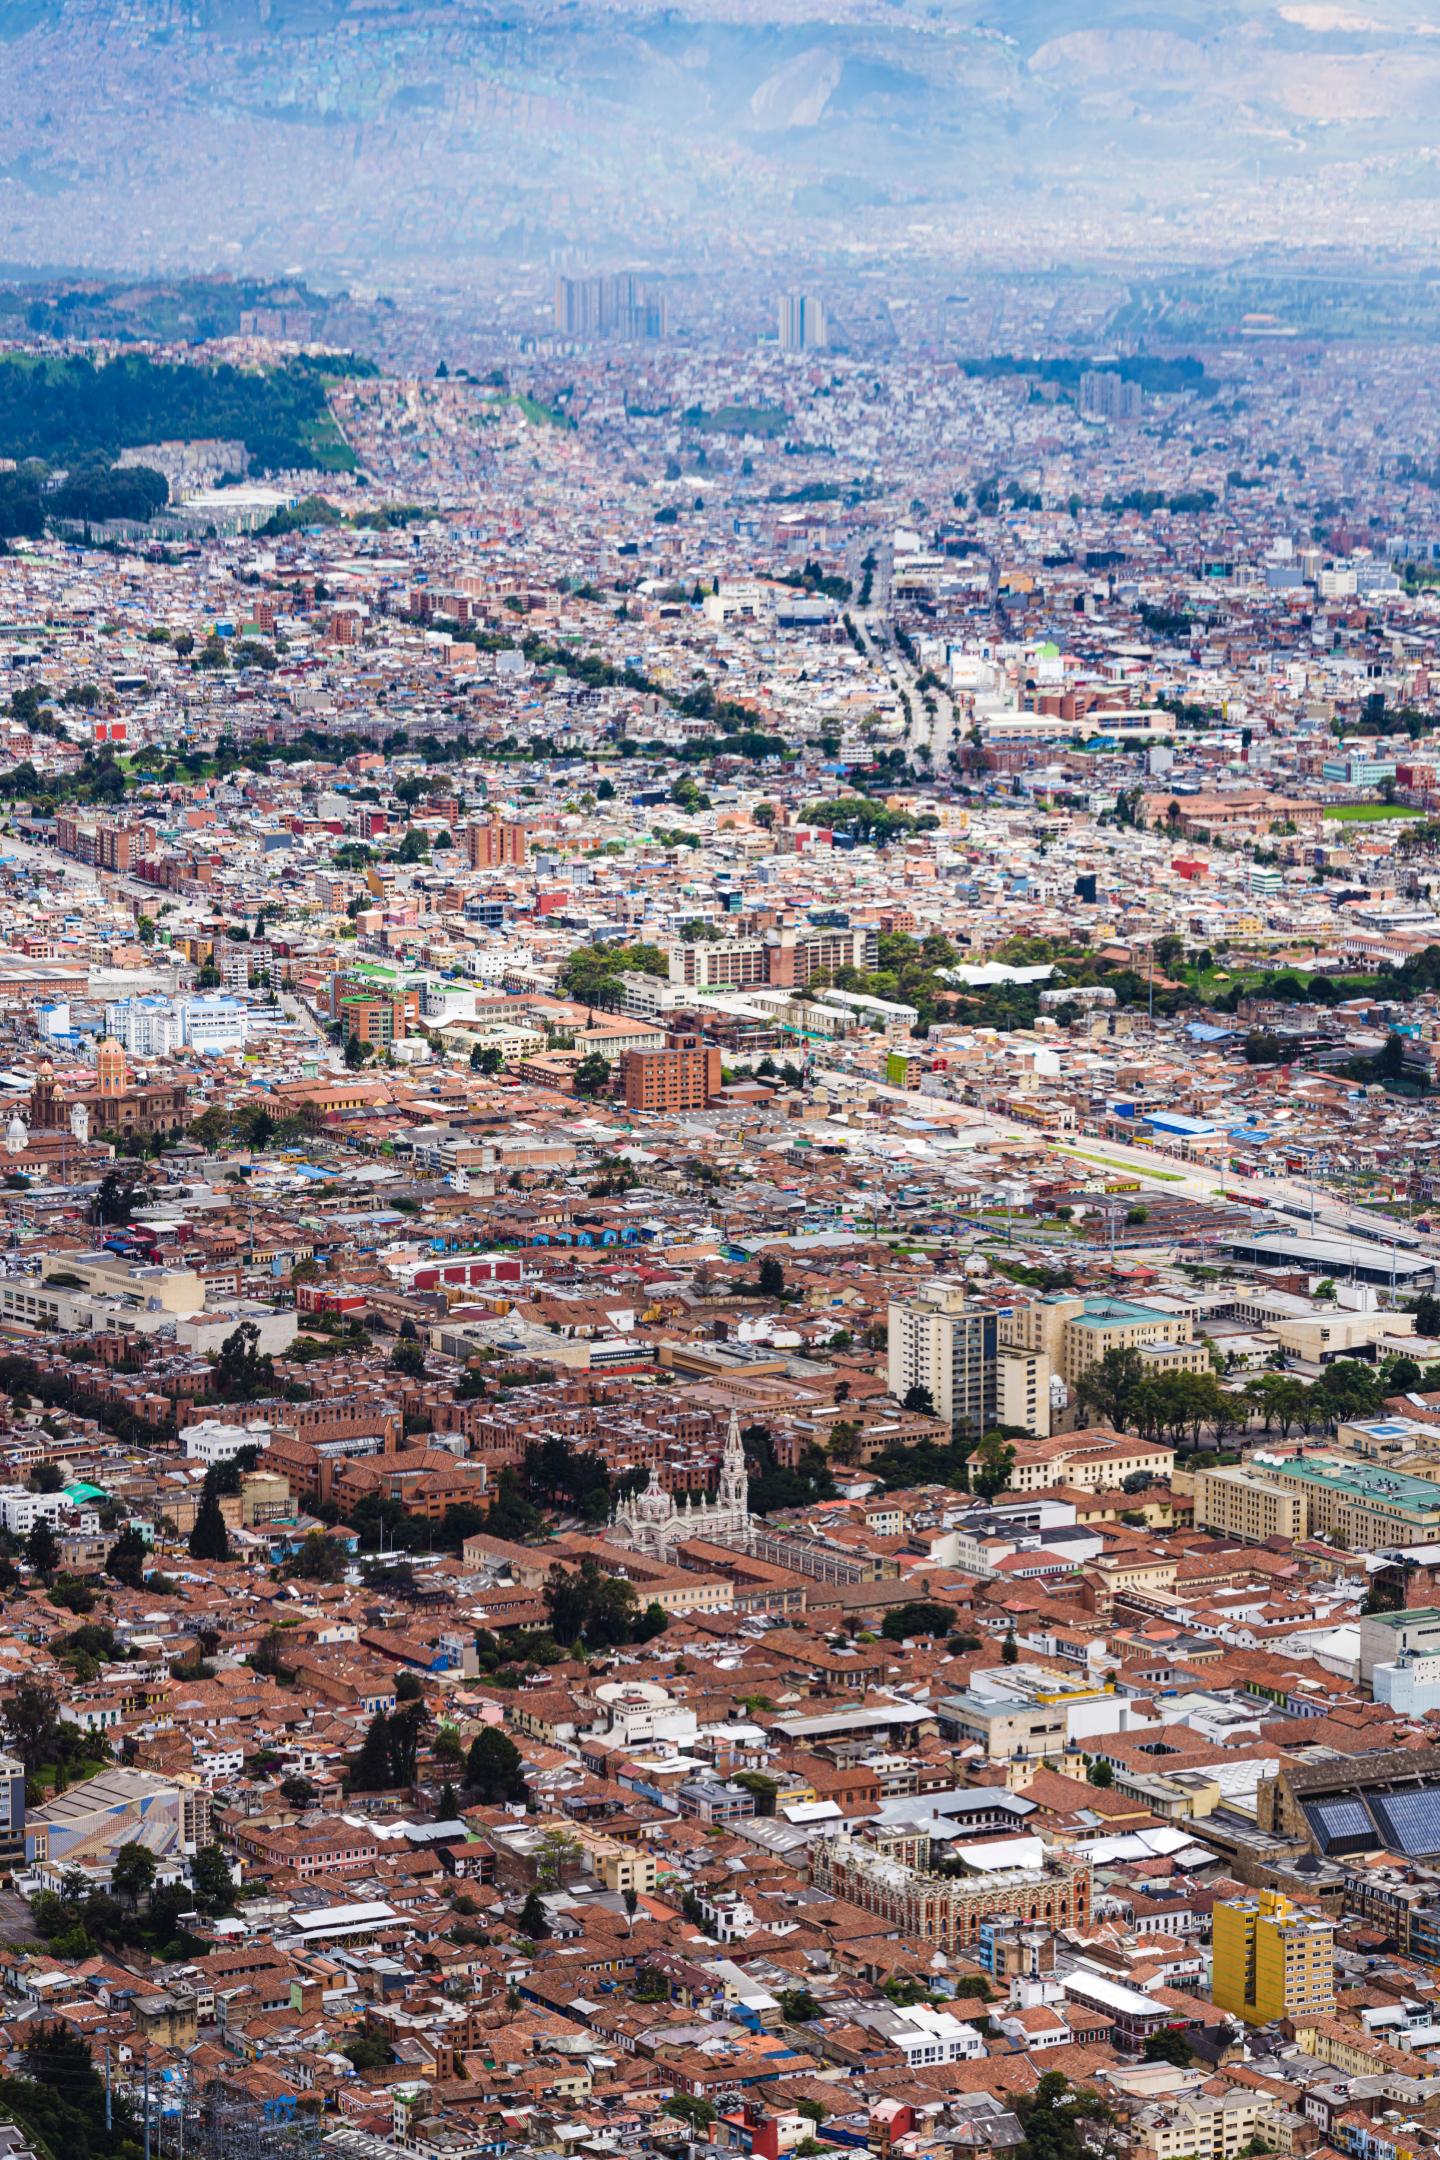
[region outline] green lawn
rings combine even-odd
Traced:
[[[1161,1181],[1181,1183],[1185,1182],[1185,1174],[1121,1163],[1109,1158],[1082,1150],[1054,1143],[1058,1152],[1075,1157],[1108,1169],[1120,1176],[1149,1178]]]
[[[1423,813],[1403,805],[1380,802],[1332,805],[1325,806],[1324,818],[1346,822],[1374,822],[1391,819],[1422,817]]]

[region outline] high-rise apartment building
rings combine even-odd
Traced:
[[[782,351],[799,352],[824,350],[829,342],[825,305],[814,296],[801,293],[788,293],[780,296],[778,304],[778,339]]]
[[[485,821],[467,826],[464,836],[468,863],[471,869],[486,869],[510,866],[523,867],[527,860],[527,831],[524,825],[493,817]]]
[[[576,278],[560,276],[556,282],[554,305],[555,328],[561,335],[578,338],[607,337],[631,341],[662,339],[668,331],[668,313],[664,295],[632,272]]]
[[[719,1047],[706,1045],[699,1031],[671,1029],[664,1048],[631,1050],[623,1054],[621,1065],[626,1107],[631,1111],[678,1112],[702,1109],[721,1087],[721,1057]]]
[[[1334,2013],[1334,1922],[1299,1910],[1282,1893],[1262,1890],[1255,1897],[1218,1902],[1214,1908],[1212,1999],[1218,2007],[1252,2024],[1265,2024],[1281,2018]]]
[[[940,1279],[909,1299],[891,1301],[888,1312],[888,1388],[901,1402],[916,1387],[927,1390],[935,1413],[962,1434],[982,1435],[997,1423],[998,1379],[998,1321],[995,1312],[973,1306],[967,1286]]]
[[[1111,422],[1131,422],[1140,419],[1143,409],[1143,393],[1138,383],[1127,380],[1115,370],[1093,370],[1081,375],[1079,390],[1079,409],[1083,417]]]

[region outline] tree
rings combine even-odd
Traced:
[[[1109,1762],[1101,1758],[1097,1758],[1089,1764],[1087,1773],[1088,1781],[1096,1789],[1112,1789],[1114,1784],[1113,1768]]]
[[[47,1581],[54,1575],[60,1556],[59,1544],[49,1520],[43,1516],[37,1518],[28,1535],[25,1548],[26,1558],[31,1567]]]
[[[761,1259],[758,1272],[758,1287],[762,1295],[775,1300],[782,1300],[786,1293],[786,1280],[783,1266],[778,1258],[767,1256]]]
[[[273,1360],[259,1351],[259,1327],[252,1321],[243,1321],[225,1338],[217,1355],[212,1377],[213,1390],[223,1402],[249,1402],[275,1391]]]
[[[639,1904],[638,1893],[631,1887],[626,1887],[622,1892],[622,1898],[627,1918],[627,1935],[633,1928],[633,1920]]]
[[[417,1340],[398,1340],[389,1361],[391,1370],[409,1378],[423,1379],[427,1371],[424,1350]]]
[[[1146,2037],[1143,2043],[1142,2053],[1144,2061],[1164,2063],[1180,2068],[1187,2068],[1193,2060],[1194,2051],[1186,2035],[1177,2027],[1164,2027]]]
[[[527,1800],[528,1796],[522,1756],[514,1743],[499,1727],[486,1726],[471,1744],[465,1768],[465,1784],[483,1804],[494,1805]]]
[[[566,1875],[578,1866],[582,1858],[582,1849],[577,1838],[565,1828],[553,1828],[543,1833],[536,1848],[536,1864],[540,1887],[545,1890],[554,1890],[560,1887]]]
[[[58,1715],[59,1701],[55,1691],[43,1682],[26,1677],[15,1686],[4,1706],[4,1725],[11,1745],[28,1772],[32,1773],[58,1749],[59,1737]]]
[[[472,1048],[470,1060],[471,1069],[486,1077],[494,1077],[504,1068],[504,1053],[494,1045],[477,1045]]]
[[[863,1452],[863,1437],[861,1425],[852,1420],[839,1420],[831,1427],[828,1440],[827,1453],[831,1460],[846,1466],[858,1463]]]
[[[212,1842],[198,1851],[191,1865],[191,1879],[200,1909],[213,1917],[233,1911],[235,1904],[235,1885],[223,1852],[217,1843]]]
[[[137,1171],[114,1168],[106,1171],[97,1190],[94,1206],[96,1223],[103,1226],[126,1226],[133,1220],[141,1181]]]
[[[954,1617],[954,1607],[937,1602],[916,1600],[890,1609],[885,1615],[880,1632],[886,1640],[902,1641],[912,1636],[936,1636],[948,1633]]]
[[[120,1847],[116,1853],[111,1870],[111,1889],[118,1896],[127,1901],[133,1910],[142,1896],[148,1895],[156,1881],[158,1866],[154,1853],[141,1843],[132,1841]]]
[[[366,2030],[357,2033],[342,2043],[340,2051],[349,2059],[356,2071],[362,2074],[388,2067],[395,2060],[392,2045],[381,2033]]]
[[[1019,1652],[1016,1636],[1012,1627],[1003,1640],[1001,1648],[1001,1661],[1007,1665],[1012,1665],[1018,1662]]]
[[[297,1549],[289,1555],[282,1572],[290,1578],[327,1583],[338,1582],[345,1572],[345,1555],[335,1539],[322,1531],[310,1531]]]
[[[1114,2121],[1113,2112],[1092,2093],[1072,2088],[1062,2073],[1050,2071],[1041,2075],[1032,2094],[1017,2097],[1016,2106],[1025,2135],[1023,2149],[1027,2160],[1085,2160],[1090,2147],[1091,2126]]]
[[[397,1708],[389,1720],[388,1741],[390,1760],[390,1784],[412,1786],[416,1779],[420,1741],[429,1723],[429,1711],[423,1699],[408,1702]]]
[[[605,1093],[609,1088],[612,1068],[610,1062],[598,1052],[591,1052],[579,1061],[574,1072],[574,1088],[576,1095],[585,1099],[594,1099]]]
[[[664,2111],[678,2120],[688,2124],[697,2131],[707,2131],[717,2119],[717,2112],[714,2106],[707,2101],[682,2093],[677,2093],[664,2102]]]
[[[902,1407],[909,1412],[931,1416],[935,1416],[935,1404],[930,1388],[917,1383],[907,1391],[903,1399]]]
[[[982,1439],[971,1460],[971,1488],[981,1499],[992,1499],[1005,1489],[1016,1460],[1016,1450],[1000,1433],[992,1432]]]
[[[290,1807],[302,1812],[312,1807],[319,1796],[317,1788],[307,1779],[300,1775],[290,1775],[281,1781],[279,1789],[282,1797]]]
[[[1440,1297],[1431,1292],[1422,1292],[1414,1299],[1413,1308],[1417,1335],[1431,1339],[1440,1336]]]
[[[385,1712],[377,1710],[372,1718],[359,1751],[349,1767],[349,1784],[351,1789],[361,1791],[384,1791],[393,1783],[390,1738],[390,1721]]]
[[[149,1549],[138,1530],[130,1524],[108,1552],[105,1563],[105,1572],[116,1582],[126,1587],[137,1590],[143,1587],[149,1556]]]
[[[820,2005],[809,1988],[799,1987],[781,1991],[778,1998],[784,2019],[790,2023],[806,2023],[814,2021],[821,2015]]]
[[[532,1941],[542,1941],[550,1935],[550,1923],[538,1889],[532,1889],[527,1896],[518,1920],[518,1930]]]
[[[1130,1349],[1119,1348],[1108,1351],[1102,1359],[1084,1369],[1077,1382],[1076,1391],[1081,1404],[1097,1413],[1102,1421],[1121,1430],[1126,1429],[1126,1419],[1135,1391],[1145,1376],[1145,1367],[1138,1353]]]
[[[188,1550],[192,1558],[215,1562],[226,1562],[231,1557],[228,1534],[217,1491],[211,1476],[207,1473],[201,1501],[188,1542]]]

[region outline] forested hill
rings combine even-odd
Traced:
[[[113,458],[122,450],[160,441],[218,438],[245,442],[253,473],[310,467],[347,471],[355,462],[328,411],[326,379],[338,373],[368,371],[369,363],[327,356],[322,362],[301,357],[265,371],[158,362],[134,353],[98,363],[79,355],[50,357],[13,353],[0,358],[0,455],[18,460],[37,459],[53,467]]]

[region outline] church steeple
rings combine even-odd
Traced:
[[[718,1498],[721,1508],[735,1510],[741,1518],[748,1516],[748,1475],[737,1411],[732,1407],[721,1463]]]

